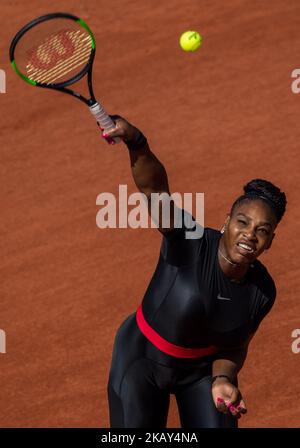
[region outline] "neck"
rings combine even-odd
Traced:
[[[219,253],[224,260],[228,262],[231,266],[236,267],[241,266],[237,263],[233,262],[223,254],[220,248],[220,246],[218,250],[219,252]]]
[[[220,267],[225,275],[233,281],[238,281],[244,278],[245,275],[248,270],[249,266],[248,264],[240,264],[235,262],[230,259],[226,252],[223,239],[223,235],[219,242],[218,253],[218,259]]]

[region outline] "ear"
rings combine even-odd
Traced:
[[[271,246],[274,238],[276,234],[274,232],[272,236],[272,237],[269,243],[265,249],[266,250],[270,249]]]
[[[228,212],[224,225],[226,227],[228,224],[230,219],[230,215]]]
[[[222,228],[221,233],[224,233],[225,229],[227,226],[230,219],[230,215],[228,213]]]

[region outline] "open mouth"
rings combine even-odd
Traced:
[[[255,252],[253,248],[244,243],[239,242],[238,244],[237,242],[237,246],[239,249],[239,253],[241,253],[243,255],[248,254],[246,255],[253,254]]]

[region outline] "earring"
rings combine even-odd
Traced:
[[[221,234],[223,234],[225,230],[225,229],[224,225],[220,231]]]

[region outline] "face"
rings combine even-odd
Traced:
[[[274,236],[274,231],[277,225],[275,214],[264,200],[243,201],[240,205],[236,207],[231,217],[228,217],[225,226],[226,230],[223,235],[224,241],[224,246],[228,257],[234,262],[240,264],[248,264],[254,261],[262,252],[270,247]]]

